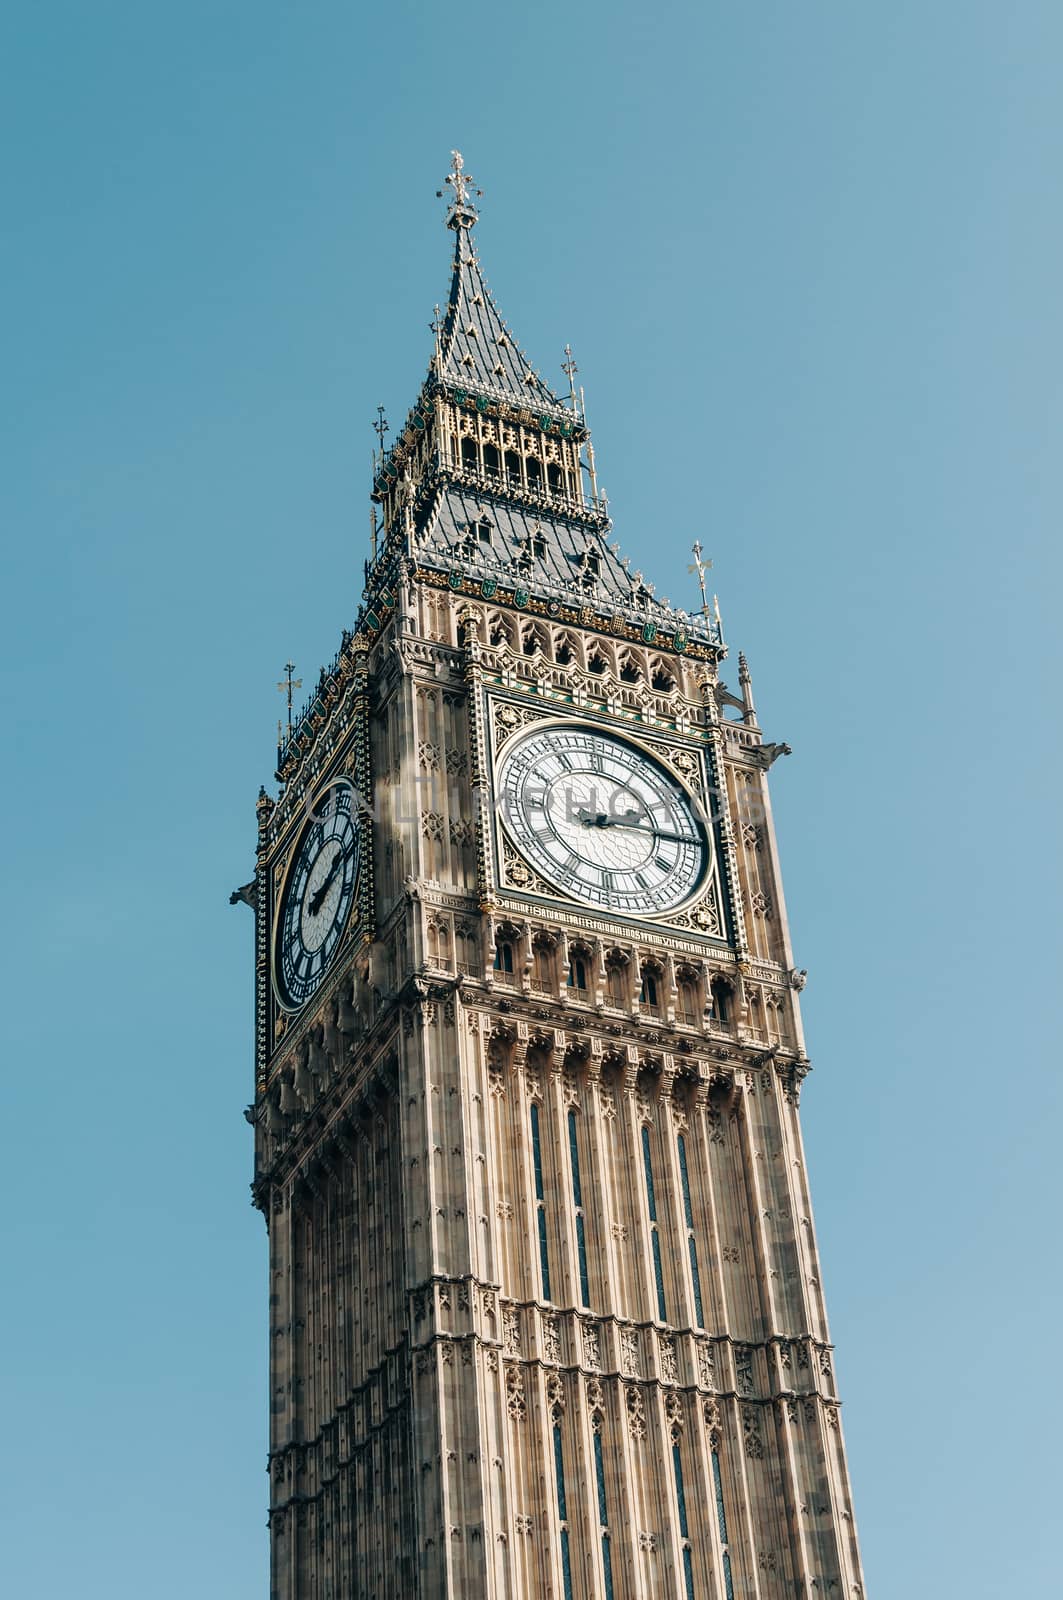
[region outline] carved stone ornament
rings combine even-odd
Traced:
[[[494,730],[496,748],[501,746],[504,742],[529,723],[540,720],[545,713],[535,708],[519,706],[507,701],[492,701],[492,719]]]
[[[523,1422],[527,1413],[522,1370],[515,1364],[508,1364],[505,1378],[507,1411],[513,1422]]]
[[[704,1401],[703,1406],[703,1419],[709,1435],[710,1446],[715,1449],[719,1447],[722,1435],[720,1410],[718,1400],[711,1398]]]
[[[723,937],[723,926],[720,908],[717,882],[714,874],[710,880],[697,904],[681,912],[663,919],[672,925],[685,928],[714,937]]]
[[[764,1446],[760,1431],[760,1415],[758,1407],[746,1406],[742,1410],[742,1419],[744,1446],[746,1455],[752,1459],[761,1459],[764,1454]]]
[[[647,1431],[644,1404],[642,1393],[637,1385],[631,1384],[625,1386],[625,1402],[631,1435],[636,1440],[644,1440]]]
[[[525,892],[558,898],[558,891],[534,873],[505,836],[502,835],[502,853],[503,881]]]

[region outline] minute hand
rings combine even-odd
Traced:
[[[649,833],[657,839],[683,843],[694,844],[698,842],[696,836],[687,834],[680,834],[648,825],[626,822],[620,819],[607,819],[603,821],[598,821],[589,825],[601,828],[622,828],[629,831],[640,831]]]

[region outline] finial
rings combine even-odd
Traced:
[[[574,378],[579,369],[573,358],[570,344],[566,344],[564,351],[566,359],[562,364],[561,369],[568,377],[570,393],[569,397],[571,408],[575,414],[577,410],[577,399]]]
[[[700,541],[695,541],[691,548],[695,558],[694,562],[688,565],[688,572],[697,574],[702,598],[701,612],[706,623],[711,625],[705,578],[706,571],[712,567],[712,560],[702,560],[703,549]]]
[[[453,197],[447,212],[447,226],[456,230],[471,229],[479,218],[472,196],[482,198],[482,191],[476,185],[475,181],[464,169],[464,161],[460,151],[454,150],[452,154],[452,166],[444,181],[451,188]],[[441,189],[436,192],[438,197],[443,197],[445,191]]]
[[[376,420],[373,424],[373,431],[379,439],[379,466],[384,467],[384,438],[386,438],[389,423],[384,415],[383,405],[377,405],[376,410]],[[373,472],[376,472],[377,460],[373,455]]]
[[[293,691],[302,687],[302,680],[294,677],[295,664],[290,660],[285,663],[285,679],[277,684],[278,691],[287,694],[287,731],[290,740],[293,728]]]
[[[738,658],[739,674],[738,674],[744,709],[744,720],[749,723],[756,724],[756,712],[753,697],[750,673],[747,660],[744,653],[740,652]]]

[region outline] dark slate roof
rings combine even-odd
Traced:
[[[615,549],[605,541],[602,531],[562,512],[548,513],[450,483],[442,488],[429,505],[415,536],[415,555],[427,565],[446,570],[457,568],[477,578],[493,577],[512,583],[522,577],[533,592],[570,603],[593,605],[607,611],[619,610],[634,620],[676,621],[676,612],[651,595],[635,573],[630,573]],[[480,539],[478,523],[489,523],[489,538]],[[587,571],[597,557],[597,575]]]
[[[438,373],[446,383],[516,402],[533,410],[546,409],[553,413],[569,411],[532,368],[502,318],[489,291],[473,245],[471,227],[455,228],[455,257],[448,305],[440,337],[441,360]]]

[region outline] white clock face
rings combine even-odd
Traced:
[[[353,789],[344,780],[333,784],[314,801],[313,818],[299,841],[279,904],[274,953],[275,980],[280,1000],[289,1010],[301,1007],[317,989],[336,951],[354,901],[358,866],[358,839],[353,807]]]
[[[691,797],[652,757],[628,742],[585,726],[565,725],[545,727],[524,737],[502,760],[498,780],[501,823],[526,861],[567,896],[617,913],[641,915],[670,911],[688,899],[702,881],[708,862],[708,846]]]

